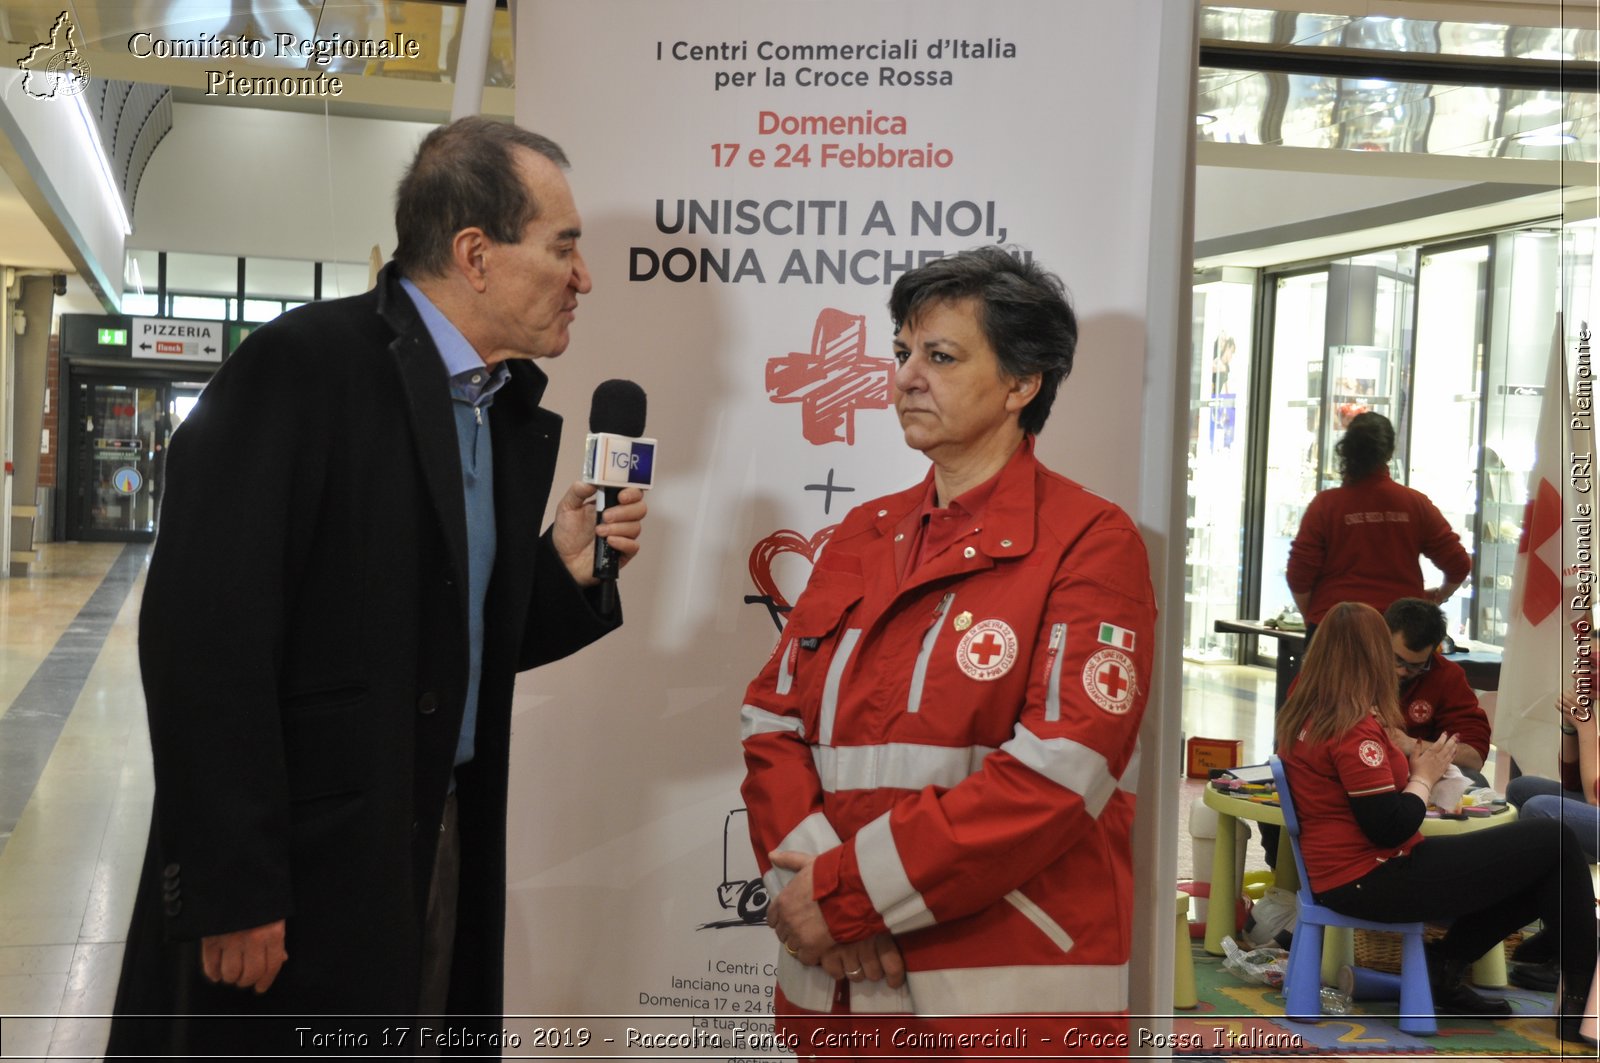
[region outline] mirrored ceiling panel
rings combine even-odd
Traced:
[[[1354,150],[1587,162],[1596,162],[1597,105],[1593,94],[1328,77],[1206,68],[1199,71],[1197,135],[1203,141]]]
[[[1217,41],[1311,48],[1319,47],[1392,52],[1586,62],[1600,59],[1600,30],[1593,28],[1593,5],[1571,4],[1569,18],[1575,21],[1584,14],[1578,8],[1587,7],[1589,26],[1544,27],[1507,25],[1498,23],[1322,14],[1226,6],[1202,7],[1201,38]]]

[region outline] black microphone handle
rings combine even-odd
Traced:
[[[618,576],[620,557],[603,538],[597,536],[595,541],[593,574],[596,579],[614,583]],[[618,503],[621,488],[605,487],[601,491],[596,513],[597,526],[604,522],[604,512]]]

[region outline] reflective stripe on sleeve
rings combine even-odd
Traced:
[[[1101,1014],[1127,1011],[1129,969],[1124,965],[1032,965],[913,971],[906,975],[917,1015],[1024,1014]]]
[[[911,883],[897,849],[889,823],[889,813],[885,813],[864,826],[855,837],[856,856],[864,887],[875,908],[891,933],[902,933],[931,925],[936,921],[920,893]]]
[[[775,690],[778,695],[785,696],[791,692],[794,677],[790,664],[793,651],[793,641],[783,643],[779,663],[779,668]]]
[[[984,759],[996,750],[988,746],[951,747],[903,743],[867,746],[812,746],[813,760],[824,791],[832,793],[851,790],[867,790],[883,788],[920,790],[928,786],[953,787],[978,770]]]
[[[741,742],[759,734],[790,732],[799,735],[804,736],[804,722],[800,717],[777,714],[745,703],[741,709]]]
[[[1036,772],[1079,796],[1092,817],[1097,817],[1118,785],[1118,780],[1111,775],[1107,761],[1100,753],[1078,742],[1064,738],[1041,739],[1019,723],[1015,728],[1013,737],[1002,746],[1002,750]]]
[[[838,703],[839,690],[843,674],[861,634],[861,628],[846,629],[841,639],[829,667],[823,690],[819,724],[818,743],[831,746],[833,729]]]
[[[818,854],[838,846],[841,842],[835,830],[824,814],[819,811],[811,814],[793,829],[777,847],[782,850],[789,850],[812,854]]]
[[[1118,790],[1136,796],[1138,785],[1138,775],[1141,758],[1141,746],[1136,742],[1128,763],[1118,781]]]

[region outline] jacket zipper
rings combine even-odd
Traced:
[[[1052,722],[1059,721],[1061,714],[1060,686],[1061,670],[1064,658],[1061,652],[1065,641],[1067,624],[1057,623],[1052,626],[1052,630],[1046,658],[1047,686],[1045,708],[1045,720]]]
[[[936,608],[930,625],[925,634],[912,676],[907,708],[907,713],[917,713],[920,707],[929,661],[941,627],[953,604],[955,592],[951,591],[945,594]]]

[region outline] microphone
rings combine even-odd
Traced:
[[[643,437],[647,402],[645,392],[633,381],[616,379],[602,382],[593,392],[582,481],[602,487],[601,503],[597,510],[597,524],[602,522],[602,513],[615,504],[622,488],[631,486],[647,489],[652,487],[656,441]],[[603,600],[608,607],[613,603],[620,558],[604,539],[596,537],[593,575],[602,582]]]

